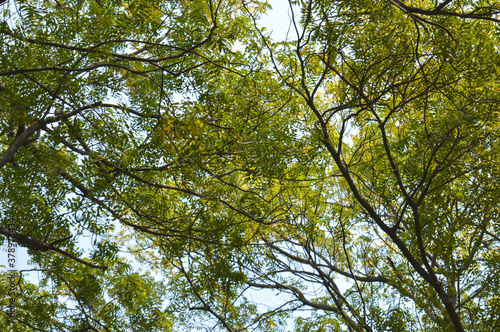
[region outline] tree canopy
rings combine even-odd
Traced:
[[[213,0],[2,0],[0,30],[0,240],[28,248],[31,264],[40,274],[37,282],[18,273],[19,294],[10,294],[8,272],[0,272],[0,325],[7,331],[298,331],[495,331],[500,328],[500,122],[500,5],[491,0],[328,0],[290,1],[291,17],[289,39],[276,42],[257,22],[271,6],[266,1]],[[13,302],[16,316],[10,317],[7,307]]]

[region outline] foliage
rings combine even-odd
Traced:
[[[16,0],[2,6],[0,73],[0,193],[3,242],[9,237],[29,250],[31,261],[41,275],[37,283],[20,276],[15,319],[7,316],[9,277],[0,278],[2,309],[0,324],[10,331],[189,331],[193,329],[243,331],[303,331],[495,331],[500,325],[500,295],[499,152],[499,48],[498,6],[486,1],[292,1],[294,39],[276,42],[257,28],[256,22],[270,5],[260,2],[194,0],[154,1],[89,0],[49,1]],[[7,227],[14,220],[15,230]]]

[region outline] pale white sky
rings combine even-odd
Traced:
[[[271,3],[272,9],[268,13],[268,15],[262,18],[259,25],[262,27],[266,27],[267,29],[266,33],[270,33],[271,36],[274,41],[283,41],[288,39],[294,39],[295,35],[295,32],[293,28],[291,28],[291,13],[288,0],[269,0],[270,5]],[[300,14],[296,10],[295,15]]]

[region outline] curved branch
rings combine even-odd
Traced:
[[[389,0],[392,4],[399,8],[408,13],[425,15],[426,16],[450,16],[462,18],[478,19],[491,21],[496,22],[500,22],[500,19],[498,19],[491,17],[494,14],[498,14],[500,11],[493,6],[485,7],[481,7],[469,13],[455,12],[441,10],[453,0],[447,0],[442,3],[432,10],[419,8],[406,5],[402,1],[396,0]],[[479,14],[473,13],[480,9],[497,9],[497,11],[493,13],[489,14]]]
[[[0,234],[1,234],[12,239],[17,243],[22,246],[32,250],[44,252],[49,251],[53,251],[68,257],[73,260],[83,264],[89,267],[94,268],[106,270],[109,267],[106,265],[96,265],[81,259],[61,249],[54,246],[54,244],[64,241],[65,239],[57,240],[51,243],[47,243],[36,240],[25,235],[8,229],[4,227],[0,227]]]

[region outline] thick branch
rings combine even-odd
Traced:
[[[45,252],[50,250],[59,253],[87,266],[104,270],[108,268],[106,265],[96,265],[81,259],[63,250],[58,248],[52,244],[60,242],[63,240],[57,240],[51,243],[45,243],[31,238],[25,235],[8,229],[4,227],[0,227],[0,234],[4,235],[11,238],[17,243],[22,246],[32,250],[40,251]]]

